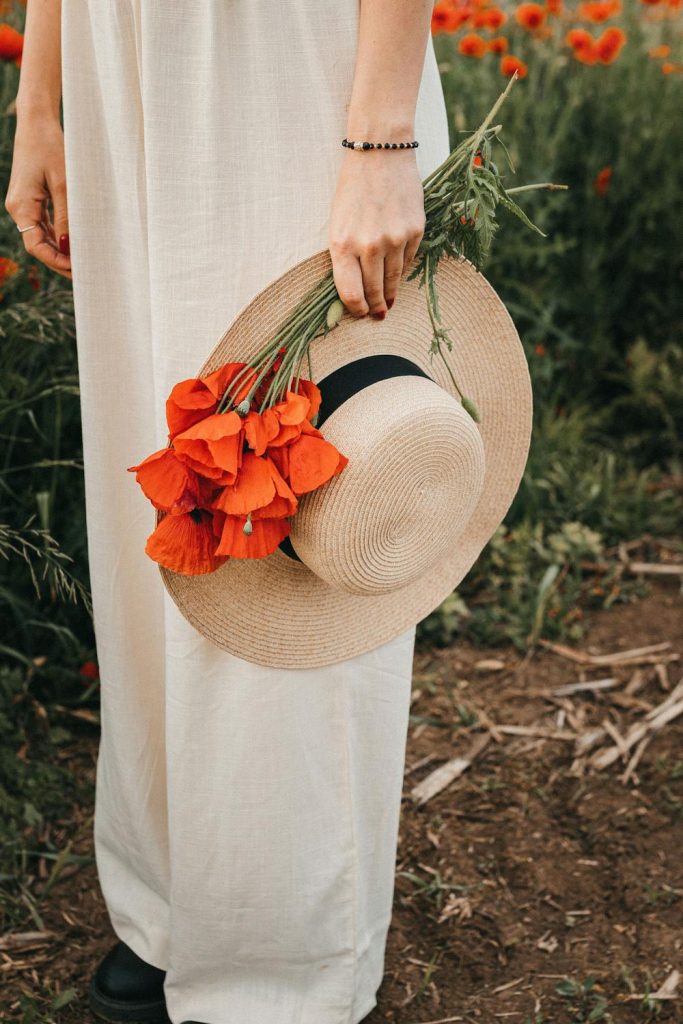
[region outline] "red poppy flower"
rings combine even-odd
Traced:
[[[22,56],[24,37],[21,33],[8,24],[0,24],[0,59],[8,61],[16,61]]]
[[[99,673],[97,662],[93,660],[86,660],[80,667],[79,674],[84,680],[91,681],[98,679]]]
[[[197,475],[188,465],[181,461],[173,447],[167,447],[151,454],[139,464],[128,468],[128,472],[136,472],[136,479],[144,493],[156,508],[169,513],[189,512],[199,501],[199,488]]]
[[[504,36],[498,36],[490,39],[488,46],[490,52],[497,54],[502,54],[506,52],[509,46],[508,39]]]
[[[230,388],[235,379],[247,365],[244,361],[225,364],[209,374],[200,378],[217,400],[221,399],[226,391],[229,391],[231,402],[236,405],[246,398],[257,377],[257,370],[251,369],[249,373],[241,375],[239,385]]]
[[[595,23],[601,23],[621,11],[621,4],[620,0],[585,0],[577,7],[577,14],[579,18]]]
[[[324,439],[322,433],[308,424],[303,430],[302,435],[288,446],[288,461],[289,465],[288,480],[292,490],[298,495],[315,490],[332,477],[340,473],[348,463],[348,458],[339,452],[334,445]]]
[[[214,571],[227,559],[215,553],[216,541],[213,524],[213,513],[203,509],[197,509],[178,515],[164,515],[154,531],[147,539],[145,551],[151,558],[166,568],[178,573],[189,575],[197,575]]]
[[[272,408],[265,408],[262,414],[252,409],[243,420],[245,440],[256,455],[263,455],[269,444],[276,439],[280,430],[280,422],[277,415]]]
[[[456,12],[448,3],[440,2],[435,4],[432,12],[431,21],[431,31],[433,35],[439,32],[455,32],[459,26],[460,21]]]
[[[222,484],[233,483],[241,462],[243,446],[243,420],[236,411],[232,410],[225,413],[212,413],[174,437],[173,442],[179,458],[199,473]]]
[[[485,8],[475,13],[472,18],[472,25],[476,28],[485,28],[494,31],[498,29],[507,19],[507,14],[498,7],[493,7],[489,8]]]
[[[280,474],[274,463],[266,456],[259,456],[246,451],[236,481],[222,488],[212,504],[213,508],[234,516],[246,515],[260,509],[269,509],[267,514],[276,517],[295,514],[297,506],[297,498]]]
[[[517,71],[519,78],[525,77],[528,72],[527,64],[522,60],[512,55],[506,55],[502,57],[500,64],[500,70],[503,75],[510,77]]]
[[[483,37],[475,33],[468,33],[461,38],[458,44],[458,49],[461,54],[476,58],[481,58],[485,53],[487,49],[487,44]]]
[[[215,410],[218,404],[215,396],[202,380],[198,378],[191,378],[179,382],[174,386],[166,402],[166,416],[170,441],[177,434],[185,430]]]
[[[257,519],[254,515],[252,519],[250,535],[244,532],[244,526],[247,520],[246,516],[225,515],[220,540],[216,550],[216,556],[243,558],[261,558],[273,553],[281,542],[291,532],[291,526],[287,518],[275,518]]]
[[[573,49],[575,58],[581,62],[587,64],[595,64],[598,58],[595,46],[595,41],[591,34],[584,29],[576,28],[568,32],[565,38],[566,43]]]
[[[605,64],[610,64],[617,58],[627,39],[626,34],[619,27],[610,27],[604,31],[600,37],[595,41],[595,49],[598,59]]]
[[[515,18],[520,25],[528,30],[533,30],[538,28],[544,23],[546,16],[546,10],[541,4],[533,2],[520,4],[515,11]]]
[[[604,197],[607,193],[612,174],[612,169],[610,166],[606,166],[599,171],[594,180],[594,188],[597,195]]]

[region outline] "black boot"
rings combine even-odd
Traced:
[[[169,1019],[167,1014],[163,986],[166,972],[145,962],[124,943],[119,940],[99,964],[91,981],[88,995],[90,1008],[100,1018],[112,1024],[168,1024]]]

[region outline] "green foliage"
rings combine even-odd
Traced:
[[[70,284],[27,255],[20,236],[8,215],[0,219],[0,256],[19,268],[4,279],[0,288],[0,355],[3,371],[0,377],[0,613],[2,654],[12,662],[28,664],[37,656],[74,666],[93,642],[87,566],[78,375],[73,304]],[[12,101],[19,69],[6,65],[0,73],[0,161],[3,179],[8,183],[15,123]]]
[[[40,911],[40,902],[45,899],[66,863],[75,859],[68,848],[60,852],[43,839],[46,822],[70,813],[75,800],[88,801],[92,798],[91,785],[76,778],[71,771],[60,763],[59,748],[73,738],[71,731],[59,723],[57,711],[48,710],[48,702],[54,701],[55,683],[59,680],[60,696],[66,705],[80,706],[92,696],[74,676],[68,689],[68,674],[52,668],[39,676],[31,666],[28,670],[0,665],[0,908],[3,912],[5,926],[25,916],[27,903],[31,906],[34,922]],[[53,862],[52,872],[37,896],[28,889],[30,879],[35,880],[35,858],[39,855]]]
[[[503,219],[484,272],[505,301],[517,325],[530,359],[537,405],[573,405],[578,397],[597,411],[613,407],[607,421],[640,466],[680,457],[683,410],[680,381],[682,327],[683,207],[679,199],[683,132],[681,75],[663,75],[659,64],[647,57],[648,46],[676,40],[676,23],[645,24],[641,4],[625,4],[625,16],[618,21],[627,31],[628,43],[612,65],[581,65],[562,42],[566,29],[579,22],[570,18],[558,23],[554,39],[538,39],[513,23],[506,25],[513,52],[528,62],[528,76],[516,82],[501,112],[505,138],[517,173],[506,178],[507,188],[519,182],[550,181],[569,185],[568,192],[525,194],[523,208],[548,236],[542,240],[519,226],[514,217]],[[477,61],[457,53],[458,35],[438,34],[434,39],[446,96],[453,144],[479,121],[501,88],[498,59],[491,54]],[[657,398],[658,385],[652,377],[641,381],[633,373],[641,345],[658,364],[652,375],[678,374],[679,388]],[[596,189],[596,177],[604,167],[612,170],[606,189]]]
[[[550,409],[540,411],[525,476],[504,524],[498,529],[459,589],[417,627],[419,637],[442,645],[460,635],[476,643],[493,644],[511,640],[521,651],[541,637],[580,639],[584,632],[585,609],[607,607],[616,601],[632,600],[644,592],[641,582],[621,578],[618,562],[605,553],[616,543],[645,534],[673,538],[683,533],[683,508],[679,493],[655,466],[639,470],[630,455],[610,448],[599,418],[586,406],[578,406],[559,417]],[[597,576],[589,567],[594,563],[605,563],[606,569]]]
[[[591,1024],[597,1022],[610,1020],[607,1001],[601,994],[595,978],[589,977],[582,982],[571,979],[565,979],[556,986],[556,992],[566,999],[573,1014],[572,1024]]]
[[[680,77],[662,75],[660,65],[647,57],[647,48],[674,39],[675,25],[647,25],[634,4],[621,20],[629,41],[616,62],[608,66],[580,64],[563,44],[564,33],[577,19],[558,21],[553,39],[536,38],[510,20],[505,27],[513,52],[528,63],[528,75],[515,83],[499,115],[515,173],[505,174],[505,185],[549,181],[569,185],[567,192],[524,194],[523,208],[547,236],[540,240],[511,217],[502,219],[483,271],[509,307],[527,352],[534,389],[534,427],[525,475],[506,520],[457,591],[418,626],[418,637],[445,644],[460,636],[487,644],[510,639],[522,650],[541,636],[580,639],[586,610],[639,596],[644,585],[621,578],[610,552],[616,543],[645,534],[676,538],[682,531],[681,474],[683,423],[683,367],[681,290],[683,210],[678,199],[683,132]],[[497,57],[473,60],[457,53],[458,33],[437,35],[434,41],[445,91],[453,145],[482,118],[501,89]],[[584,566],[602,561],[608,568],[597,576]],[[607,187],[597,187],[596,176],[608,167]]]

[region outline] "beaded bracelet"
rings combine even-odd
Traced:
[[[386,149],[403,149],[416,148],[419,144],[417,140],[411,142],[391,143],[387,142],[383,143],[359,142],[355,142],[344,138],[341,143],[344,147],[357,150]]]

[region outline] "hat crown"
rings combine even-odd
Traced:
[[[302,497],[289,537],[297,556],[317,575],[335,589],[359,595],[384,594],[408,585],[450,552],[466,526],[481,495],[485,474],[485,452],[479,429],[458,400],[431,379],[411,375],[376,381],[347,399],[325,422],[324,436],[349,458],[348,466],[319,489]]]

